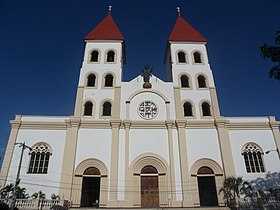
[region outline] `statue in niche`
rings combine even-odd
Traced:
[[[152,68],[149,67],[149,65],[145,65],[143,69],[142,67],[142,73],[144,74],[142,74],[144,81],[143,88],[151,88],[152,86],[152,84],[150,82],[150,77],[152,76],[151,71],[152,73]]]

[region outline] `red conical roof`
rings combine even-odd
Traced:
[[[203,36],[193,27],[185,20],[180,16],[180,13],[178,13],[178,17],[174,27],[169,37],[169,41],[184,41],[203,42],[207,42],[206,38]]]
[[[85,40],[124,40],[124,38],[116,24],[110,14],[109,12],[109,15],[102,20],[84,39]]]

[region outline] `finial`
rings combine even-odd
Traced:
[[[180,7],[177,7],[178,16],[180,17],[181,16],[180,11]]]
[[[107,6],[109,7],[108,14],[109,15],[111,15],[112,6],[111,5]]]

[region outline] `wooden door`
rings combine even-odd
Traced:
[[[144,208],[158,208],[159,206],[159,195],[158,180],[158,176],[141,176],[141,207]]]

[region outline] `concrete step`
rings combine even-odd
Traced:
[[[189,208],[98,208],[101,210],[136,210],[140,209],[147,210],[230,210],[230,208],[226,207],[191,207]],[[85,207],[81,207],[83,208],[71,208],[68,210],[97,210],[96,208],[90,207],[91,208]]]

